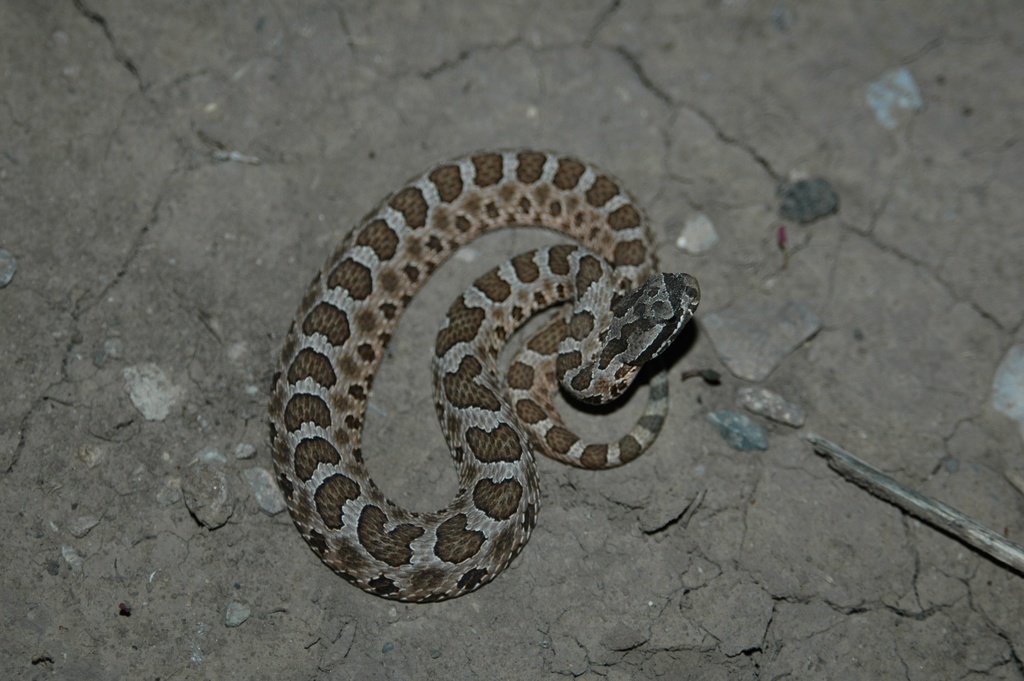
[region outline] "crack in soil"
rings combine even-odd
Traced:
[[[103,32],[113,51],[114,58],[133,76],[141,93],[148,88],[143,81],[137,67],[132,60],[120,47],[115,39],[107,21],[102,15],[88,7],[82,0],[72,0],[74,7],[89,21],[98,25]]]

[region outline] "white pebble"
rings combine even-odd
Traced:
[[[225,616],[225,625],[228,627],[237,627],[246,621],[251,616],[251,610],[247,607],[237,602],[233,601],[227,605]]]
[[[717,242],[719,238],[710,217],[703,213],[699,212],[687,219],[676,242],[677,247],[691,254],[701,254],[710,250]]]
[[[785,399],[776,393],[761,387],[742,387],[737,392],[737,400],[738,404],[753,413],[764,417],[776,422],[795,427],[803,426],[806,416],[804,410]]]
[[[61,554],[64,559],[73,570],[79,569],[82,565],[84,561],[82,557],[76,552],[74,548],[69,545],[62,545],[61,550]]]
[[[920,109],[923,103],[919,90],[909,70],[905,68],[899,68],[887,72],[878,79],[868,83],[865,94],[867,102],[872,109],[878,122],[885,128],[891,130],[896,128],[901,118]]]
[[[992,404],[994,408],[1017,422],[1024,438],[1024,344],[1019,344],[1011,347],[997,369],[992,388]]]
[[[244,471],[244,477],[252,490],[262,511],[270,515],[275,515],[285,510],[286,504],[284,497],[272,474],[262,467],[252,467]]]
[[[133,404],[146,420],[155,421],[163,421],[169,414],[171,408],[184,393],[183,389],[173,384],[160,368],[152,363],[144,364],[125,368],[122,373],[125,383],[125,387]]]
[[[225,464],[228,459],[215,448],[203,450],[195,455],[195,459],[204,463]]]

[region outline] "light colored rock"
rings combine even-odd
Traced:
[[[163,371],[156,364],[147,363],[125,368],[122,373],[125,383],[125,387],[134,406],[149,421],[162,421],[169,415],[171,407],[184,395],[183,389],[173,384]]]
[[[182,491],[186,505],[195,518],[203,525],[211,529],[215,529],[224,525],[233,512],[233,497],[226,476],[222,470],[208,463],[196,462],[188,467],[182,480]]]
[[[809,307],[797,301],[783,302],[759,296],[737,302],[725,310],[705,316],[702,323],[719,357],[732,373],[745,380],[756,382],[764,379],[793,351],[820,329],[821,320]]]
[[[687,219],[676,241],[677,247],[691,254],[701,254],[710,250],[719,240],[718,234],[709,216],[702,212],[699,212]]]
[[[73,571],[81,568],[84,562],[84,560],[72,546],[64,544],[61,548],[61,554],[63,558],[71,568]]]
[[[1022,437],[1024,437],[1024,344],[1019,344],[1010,348],[998,368],[993,381],[992,396],[992,404],[994,408],[1017,422],[1020,428]]]
[[[754,386],[747,386],[737,389],[737,400],[738,404],[753,413],[779,423],[795,427],[800,427],[804,424],[806,416],[805,411],[776,393],[765,388]]]
[[[899,68],[887,72],[876,80],[868,83],[866,90],[866,99],[879,123],[887,129],[891,130],[897,127],[900,120],[921,109],[923,102],[918,88],[909,70],[905,68]]]
[[[243,475],[253,492],[260,509],[269,515],[276,515],[286,509],[286,503],[282,493],[272,474],[264,468],[256,466],[245,470]]]
[[[226,608],[225,617],[225,625],[230,628],[239,626],[247,620],[251,615],[251,609],[235,601],[231,601]]]

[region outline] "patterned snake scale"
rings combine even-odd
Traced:
[[[652,376],[646,410],[629,433],[611,444],[586,444],[565,426],[552,403],[559,383],[573,397],[586,403],[603,403],[622,394],[644,363],[662,353],[692,316],[700,298],[696,280],[686,274],[658,274],[650,229],[641,211],[612,176],[573,158],[537,151],[482,152],[439,165],[392,194],[341,242],[306,291],[284,344],[270,404],[272,446],[276,472],[294,522],[314,552],[345,579],[372,594],[401,601],[428,602],[453,598],[473,591],[503,571],[524,547],[534,526],[540,494],[534,451],[584,469],[618,467],[641,454],[657,436],[667,414],[667,373]],[[458,472],[458,494],[446,509],[429,513],[409,512],[386,498],[370,477],[364,463],[361,436],[371,384],[400,315],[429,275],[461,245],[490,230],[516,225],[543,226],[578,242],[520,254],[482,276],[452,304],[438,336],[432,361],[436,410]],[[514,355],[503,378],[498,356],[512,334],[539,310],[569,302]]]

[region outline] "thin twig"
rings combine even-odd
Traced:
[[[829,466],[846,478],[875,495],[897,506],[909,514],[947,533],[1024,575],[1024,548],[949,506],[901,485],[881,471],[839,447],[834,443],[814,433],[808,433],[803,437],[813,445],[816,452],[828,459]]]

